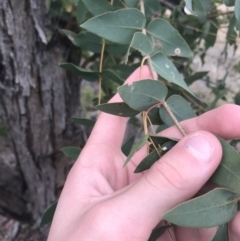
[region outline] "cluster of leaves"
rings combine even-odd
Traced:
[[[217,1],[204,0],[185,0],[185,7],[193,15],[189,16],[183,13],[183,4],[172,10],[170,18],[165,15],[166,7],[161,5],[158,0],[114,0],[110,1],[104,0],[99,1],[93,0],[65,0],[69,5],[63,5],[80,26],[75,28],[76,32],[65,29],[60,30],[74,45],[84,51],[85,60],[83,65],[77,66],[70,63],[62,63],[61,67],[78,75],[87,81],[98,82],[99,86],[99,92],[97,109],[104,112],[124,117],[134,117],[141,112],[143,120],[144,135],[133,147],[134,137],[130,138],[122,148],[127,157],[125,165],[130,161],[132,157],[143,145],[147,145],[149,153],[139,164],[136,169],[136,173],[147,170],[178,142],[179,140],[157,135],[157,132],[175,124],[182,134],[187,135],[179,122],[196,116],[193,107],[205,111],[208,107],[193,95],[188,86],[194,81],[205,76],[207,72],[192,73],[188,59],[193,57],[195,52],[190,51],[198,48],[200,40],[205,39],[205,49],[215,44],[219,21],[229,21],[229,26],[226,44],[236,44],[236,35],[235,26],[239,31],[240,25],[240,0],[232,1],[225,0],[226,5],[235,5],[235,12],[229,13],[224,18],[218,19]],[[204,195],[186,202],[165,214],[164,219],[172,224],[189,227],[202,228],[220,226],[213,240],[228,240],[227,224],[234,216],[238,210],[238,200],[240,196],[240,155],[223,139],[219,138],[223,149],[223,157],[220,165],[210,180],[222,187],[215,189]],[[152,73],[152,79],[142,80],[129,85],[122,85],[124,81],[134,69],[146,61]],[[67,147],[62,150],[66,156],[76,160],[81,150],[75,147]],[[56,205],[55,203],[45,214],[42,220],[42,225],[51,221]],[[123,103],[105,103],[117,90],[122,98]],[[172,225],[154,231],[148,240],[155,240]],[[73,118],[78,124],[93,126],[95,122],[81,118]],[[158,74],[158,78],[154,78],[154,72]],[[187,75],[184,81],[183,74]],[[150,135],[149,126],[152,130]],[[182,69],[181,74],[178,69]]]

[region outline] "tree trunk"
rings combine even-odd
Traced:
[[[57,64],[69,60],[71,52],[58,39],[49,44],[47,42],[48,31],[46,27],[51,21],[46,9],[44,0],[0,0],[0,121],[7,129],[7,135],[0,141],[0,213],[22,221],[38,223],[45,209],[54,202],[63,184],[70,163],[60,152],[61,147],[71,144],[80,146],[82,138],[81,130],[76,132],[77,127],[71,122],[71,117],[79,114],[79,88],[80,82],[76,77],[68,76]]]

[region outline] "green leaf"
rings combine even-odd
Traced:
[[[116,57],[121,56],[122,58],[122,55],[127,53],[128,49],[128,46],[126,45],[122,45],[110,42],[107,42],[106,40],[106,46],[105,48],[106,52],[114,56],[118,56]]]
[[[151,57],[152,64],[154,69],[158,74],[169,82],[178,86],[182,88],[188,92],[191,93],[190,89],[188,87],[184,81],[182,76],[178,71],[174,65],[163,53],[159,52]]]
[[[136,7],[139,3],[139,0],[124,0],[125,4],[126,2],[127,7],[132,8]]]
[[[88,119],[74,117],[72,119],[77,123],[85,126],[92,127],[94,126],[96,122],[92,120]]]
[[[58,202],[56,202],[52,204],[44,213],[41,220],[40,226],[43,226],[51,222],[52,222],[53,218],[57,205]]]
[[[195,12],[199,10],[200,11],[205,11],[207,13],[211,10],[212,4],[212,0],[193,0],[193,9]],[[197,8],[202,8],[200,9]]]
[[[122,44],[130,44],[130,43],[135,32],[141,31],[145,25],[146,20],[144,15],[140,11],[136,9],[123,9],[112,12],[103,14],[90,19],[88,21],[81,25],[81,27],[101,37],[110,41]]]
[[[73,64],[69,63],[61,63],[60,66],[66,70],[67,70],[79,76],[85,80],[88,81],[97,81],[99,77],[99,73],[91,70],[81,68]]]
[[[235,104],[240,105],[240,91],[238,91],[234,98],[234,100]]]
[[[88,12],[88,10],[84,4],[82,0],[79,0],[77,7],[76,14],[78,24],[80,24],[85,20],[86,16],[86,15]]]
[[[117,74],[114,68],[114,67],[114,66],[110,68],[112,69],[104,69],[102,72],[102,77],[108,80],[111,80],[120,85],[122,85],[124,80]]]
[[[157,135],[150,135],[149,137],[158,148],[158,146],[162,146],[167,142],[172,141],[176,143],[180,140],[179,139],[168,137]],[[150,143],[150,140],[149,141]]]
[[[193,12],[192,5],[192,0],[185,0],[186,7],[189,12]]]
[[[160,82],[155,80],[140,80],[142,81],[135,82],[130,85],[127,84],[120,87],[118,89],[119,94],[126,104],[128,104],[132,109],[140,111],[148,110],[151,107],[162,101],[166,98],[167,94],[168,91],[166,86]]]
[[[163,144],[162,147],[163,154],[165,154],[173,148],[177,143],[174,139],[174,141],[172,140],[170,141],[169,141]]]
[[[235,2],[235,0],[226,0],[224,1],[226,6],[234,6]]]
[[[70,158],[74,160],[77,160],[78,156],[80,155],[81,149],[77,147],[70,146],[66,147],[65,147],[60,150],[64,153],[65,156]]]
[[[176,118],[179,122],[184,120],[196,117],[196,115],[194,111],[188,102],[182,97],[178,95],[172,95],[172,96],[168,98],[166,102],[168,106],[171,110]],[[164,107],[161,107],[159,112],[160,114],[160,116],[163,122],[169,126],[175,125],[174,124],[174,123],[167,112]]]
[[[124,0],[113,0],[113,4],[114,10],[121,9],[126,7],[123,1]]]
[[[105,14],[103,13],[109,12],[113,10],[113,8],[110,3],[106,0],[97,1],[95,0],[82,0],[84,4],[89,11],[90,12],[95,16],[96,15]]]
[[[76,34],[68,30],[61,30],[60,32],[66,35],[71,42],[77,47],[85,49],[91,51],[95,53],[99,53],[101,52],[102,44],[102,39],[96,35],[93,34],[88,32],[81,32],[80,34]]]
[[[234,8],[235,16],[237,20],[236,26],[237,25],[238,27],[240,24],[240,0],[235,0],[235,7]]]
[[[154,230],[152,232],[148,240],[149,241],[156,241],[165,231],[171,227],[169,224],[168,226],[164,226],[157,228]]]
[[[234,217],[237,212],[237,200],[240,196],[240,194],[233,193],[229,190],[222,188],[217,188],[208,193],[199,197],[192,199],[181,204],[177,206],[168,212],[164,214],[163,219],[178,226],[196,228],[207,228],[222,225],[229,221]]]
[[[106,113],[123,117],[131,117],[136,115],[139,114],[139,111],[137,111],[129,107],[126,103],[122,102],[118,102],[120,103],[111,103],[103,104],[96,106],[96,110],[97,109],[101,111]]]
[[[191,13],[197,16],[202,21],[204,21],[206,17],[206,15],[210,12],[212,4],[212,1],[210,0],[185,0],[187,8]]]
[[[121,149],[125,156],[128,156],[129,155],[135,140],[135,137],[137,136],[134,135],[130,137],[122,147]]]
[[[73,4],[76,6],[77,6],[80,0],[72,0]]]
[[[159,115],[159,108],[155,108],[151,109],[148,113],[148,116],[150,120],[152,125],[159,125],[163,124],[163,123]]]
[[[229,241],[228,232],[228,224],[226,224],[228,223],[224,224],[218,227],[218,229],[213,239],[211,240],[214,241]]]
[[[152,51],[152,47],[150,42],[145,34],[138,32],[137,31],[134,35],[129,47],[128,52],[126,56],[125,64],[126,64],[128,60],[128,56],[129,54],[130,48],[132,48],[139,51],[143,56],[149,55]]]
[[[160,14],[161,12],[161,6],[159,2],[160,1],[152,0],[142,0],[144,1],[145,11],[145,15],[148,17],[155,17],[154,15],[158,13]]]
[[[104,69],[102,73],[102,77],[108,79],[110,79],[119,84],[122,85],[123,83],[130,75],[136,68],[136,66],[120,65],[114,65],[110,68]]]
[[[127,157],[126,162],[125,160],[124,166],[126,166],[129,161],[130,161],[133,156],[140,148],[144,146],[144,145],[147,141],[149,136],[147,135],[146,135],[142,137],[135,145],[128,156]]]
[[[208,29],[204,30],[206,33],[205,42],[205,46],[207,50],[210,47],[214,46],[215,42],[216,42],[218,29],[220,28],[219,24],[217,19],[211,19],[213,20],[209,21],[206,22],[207,28]]]
[[[190,76],[185,77],[185,82],[189,85],[193,83],[195,81],[203,78],[210,72],[208,71],[200,71],[202,72],[197,72]]]
[[[89,32],[84,31],[79,34],[76,34],[68,30],[60,30],[60,32],[68,37],[68,38],[76,47],[85,49],[95,53],[101,53],[102,45],[103,41],[101,40],[103,39],[98,36]],[[128,49],[128,47],[123,45],[121,45],[114,43],[109,42],[105,42],[106,46],[105,48],[106,52],[115,56],[118,56],[126,53]]]
[[[128,124],[132,125],[136,127],[141,127],[142,125],[137,117],[133,116],[135,117],[131,117],[128,122]]]
[[[102,81],[102,88],[104,92],[105,90],[107,94],[109,91],[110,90],[114,90],[112,91],[117,92],[117,88],[119,87],[119,84],[118,84],[112,80],[111,79],[107,79],[103,78]]]
[[[159,125],[156,130],[156,133],[158,133],[162,131],[167,129],[168,127],[169,129],[169,126],[165,124],[161,124],[163,125]]]
[[[192,0],[184,0],[185,2],[185,6],[190,13],[194,12],[193,11],[192,6]]]
[[[169,56],[177,56],[191,58],[193,57],[193,54],[190,49],[186,42],[175,28],[173,28],[171,24],[167,21],[163,19],[155,19],[151,21],[147,27],[147,31],[149,39],[151,42],[155,53],[160,51]]]
[[[233,148],[224,140],[222,138],[218,137],[218,138],[221,143],[223,151],[223,154],[221,162],[219,166],[211,178],[212,179],[210,180],[219,185],[227,188],[235,192],[240,193],[240,154]]]
[[[151,167],[154,163],[160,159],[160,157],[158,153],[161,153],[161,148],[158,148],[158,152],[155,150],[153,151],[148,155],[139,163],[134,172],[135,173],[139,173],[144,171],[150,168],[151,168]]]

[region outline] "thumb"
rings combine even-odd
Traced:
[[[151,169],[146,173],[126,191],[125,195],[124,202],[134,204],[134,208],[131,206],[128,211],[131,217],[136,217],[136,220],[139,224],[139,220],[145,220],[144,225],[149,225],[150,230],[159,223],[164,213],[175,206],[195,195],[211,176],[216,169],[220,162],[222,154],[222,150],[221,145],[215,136],[205,131],[198,131],[200,132],[193,133],[185,137],[181,140],[167,153],[157,162],[153,165]]]

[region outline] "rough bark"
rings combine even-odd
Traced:
[[[70,117],[79,114],[79,87],[80,81],[74,77],[67,77],[65,71],[58,67],[58,63],[66,61],[70,54],[66,47],[58,41],[48,44],[47,39],[48,31],[46,26],[50,24],[50,18],[45,7],[45,0],[0,0],[0,121],[7,129],[7,136],[0,143],[0,213],[10,216],[19,220],[31,222],[38,222],[44,210],[55,200],[59,190],[63,184],[69,164],[60,152],[60,148],[76,141],[80,147],[81,141],[81,130],[72,138],[73,132],[76,128],[71,122]]]

